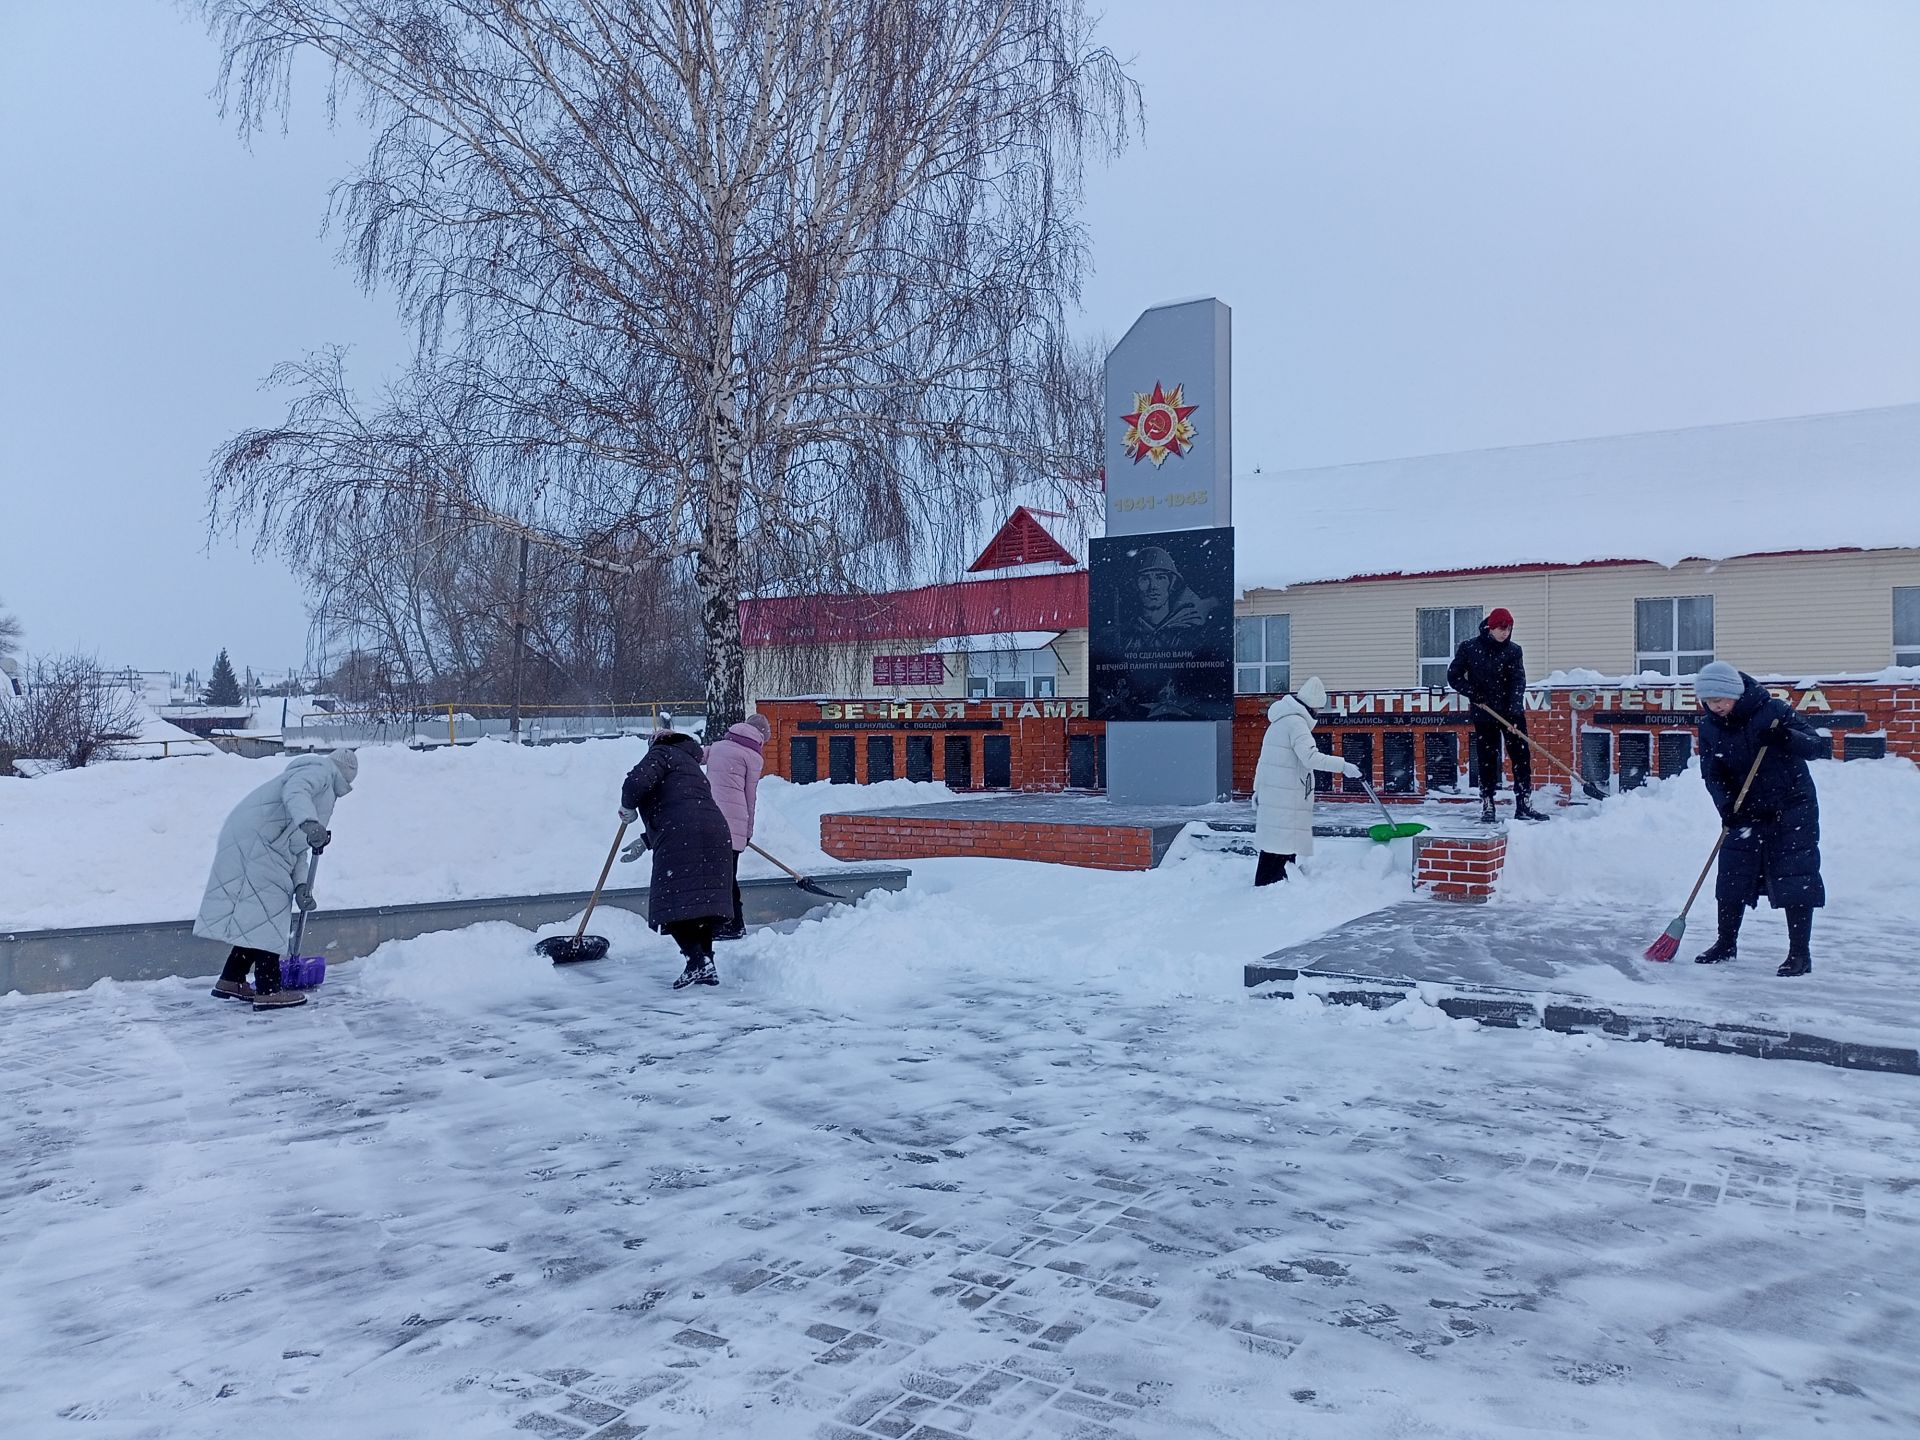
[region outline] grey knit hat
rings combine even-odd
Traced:
[[[356,751],[352,749],[342,749],[331,752],[331,761],[349,788],[357,776],[359,763]]]
[[[1726,662],[1716,660],[1703,667],[1694,678],[1694,685],[1697,696],[1702,699],[1737,699],[1745,692],[1745,681],[1735,666]]]

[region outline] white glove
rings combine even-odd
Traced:
[[[1361,779],[1363,773],[1357,765],[1348,761],[1343,761],[1342,774],[1349,779]]]
[[[628,844],[620,852],[620,861],[629,863],[638,860],[650,848],[647,839],[643,837]]]
[[[639,818],[637,809],[622,807],[618,812],[619,818],[623,824],[631,824]]]

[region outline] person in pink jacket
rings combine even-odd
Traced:
[[[739,939],[745,934],[742,900],[738,879],[739,857],[753,837],[758,783],[764,769],[764,746],[771,729],[767,720],[757,713],[728,729],[727,734],[709,748],[707,759],[707,779],[715,799],[728,824],[733,852],[733,916],[715,935],[715,939]]]

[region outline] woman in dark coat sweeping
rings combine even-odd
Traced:
[[[1828,746],[1809,724],[1747,675],[1726,662],[1715,661],[1695,676],[1695,690],[1705,709],[1699,720],[1702,776],[1729,833],[1720,852],[1716,889],[1719,928],[1715,944],[1695,959],[1701,964],[1733,961],[1744,911],[1764,894],[1775,909],[1786,909],[1790,952],[1776,974],[1793,977],[1809,973],[1812,911],[1826,902],[1820,869],[1818,799],[1807,761],[1828,754]],[[1767,752],[1737,813],[1733,806],[1762,745]]]
[[[645,758],[627,774],[621,791],[621,821],[641,820],[653,856],[647,923],[672,937],[685,957],[685,970],[674,983],[676,990],[691,984],[718,985],[713,956],[714,931],[732,915],[732,849],[728,822],[715,802],[701,763],[701,747],[690,736],[670,731],[654,735]]]

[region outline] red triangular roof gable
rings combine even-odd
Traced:
[[[1025,506],[1018,506],[968,570],[968,574],[1050,562],[1070,567],[1078,563]]]

